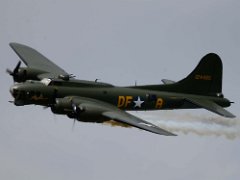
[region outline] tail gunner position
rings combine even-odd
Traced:
[[[176,135],[172,133],[160,128],[155,125],[130,114],[123,110],[134,111],[184,109],[203,108],[225,117],[232,118],[235,116],[223,108],[231,106],[231,102],[223,96],[222,89],[222,62],[219,56],[213,53],[208,54],[202,58],[197,67],[185,78],[177,82],[164,79],[162,85],[151,85],[137,86],[117,87],[110,84],[93,81],[78,80],[35,50],[27,46],[16,43],[10,43],[10,46],[21,59],[13,71],[7,69],[7,72],[13,77],[15,84],[10,88],[10,92],[14,98],[14,105],[21,106],[33,104],[50,107],[53,113],[58,114],[66,115],[70,118],[80,121],[91,122],[96,122],[100,123],[111,120],[139,128],[153,133],[170,136]],[[21,67],[21,60],[27,67]]]

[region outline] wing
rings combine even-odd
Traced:
[[[48,59],[44,56],[34,49],[25,45],[20,44],[16,43],[9,43],[10,46],[25,64],[27,66],[30,68],[39,70],[44,73],[42,73],[38,75],[39,79],[48,78],[55,78],[59,76],[60,75],[65,76],[69,74],[65,72],[65,71],[55,64]]]
[[[192,98],[187,98],[187,102],[188,101],[202,108],[204,108],[210,111],[218,114],[225,117],[232,118],[236,117],[236,116],[226,110],[222,107],[215,103],[209,100],[202,99]]]
[[[106,117],[110,118],[116,121],[118,121],[122,123],[126,123],[127,124],[138,128],[144,130],[154,133],[167,136],[176,136],[176,135],[172,133],[160,128],[157,126],[151,123],[145,121],[124,111],[120,110],[121,111],[110,111],[112,110],[104,112],[101,114]]]
[[[73,97],[72,99],[72,103],[73,103],[82,109],[87,113],[88,111],[92,113],[97,113],[102,116],[116,121],[130,125],[134,127],[154,133],[167,136],[176,136],[176,135],[172,133],[160,128],[157,126],[153,124],[143,120],[126,112],[121,110],[110,104],[106,103],[105,102],[89,98],[77,97]]]

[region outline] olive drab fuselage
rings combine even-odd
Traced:
[[[47,106],[55,103],[55,99],[58,98],[76,96],[92,98],[106,102],[111,104],[121,109],[126,110],[132,111],[147,110],[158,110],[179,109],[198,108],[196,105],[186,102],[184,97],[196,97],[196,95],[186,94],[167,92],[162,92],[142,89],[138,89],[134,86],[135,87],[116,87],[109,84],[104,84],[96,82],[91,82],[94,84],[85,86],[80,80],[77,83],[76,79],[74,82],[68,81],[58,81],[51,80],[48,85],[38,81],[31,81],[33,80],[22,83],[14,84],[11,88],[13,92],[16,88],[17,90],[15,94],[16,105],[20,105],[35,104],[45,106]],[[198,95],[197,98],[201,98],[208,99],[223,107],[227,107],[230,106],[230,102],[226,99],[221,97],[201,96]],[[73,86],[73,82],[74,85],[79,84],[78,86]]]

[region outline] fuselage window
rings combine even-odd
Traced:
[[[146,97],[148,101],[156,101],[157,100],[157,96],[154,94],[146,94]]]

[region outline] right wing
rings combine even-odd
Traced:
[[[52,62],[44,56],[34,49],[25,45],[24,45],[17,43],[9,43],[10,46],[25,64],[27,67],[35,69],[40,70],[42,73],[38,75],[39,79],[48,78],[57,78],[59,75],[66,76],[69,74],[66,72],[61,68]]]
[[[154,133],[167,136],[176,136],[176,135],[170,132],[160,128],[157,126],[153,124],[143,120],[124,111],[120,110],[119,111],[113,110],[109,110],[111,111],[106,111],[102,113],[102,115],[116,121],[130,125],[138,128],[144,130]]]
[[[176,136],[176,135],[172,133],[160,128],[157,126],[153,124],[143,120],[126,112],[121,110],[114,106],[108,103],[94,99],[90,98],[80,97],[72,97],[72,103],[76,105],[82,109],[87,113],[88,111],[97,113],[103,116],[104,117],[123,123],[130,125],[134,127],[154,133],[167,136]]]

